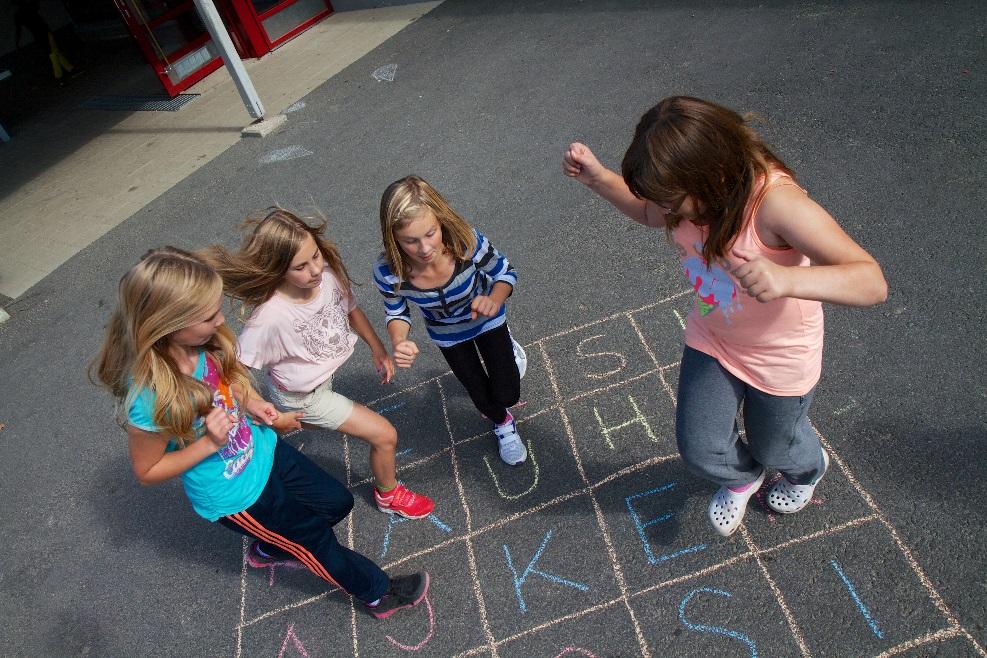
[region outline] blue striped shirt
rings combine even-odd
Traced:
[[[377,261],[374,268],[374,282],[384,298],[387,321],[401,320],[411,324],[409,302],[420,309],[430,338],[440,347],[450,347],[503,325],[506,321],[506,304],[501,306],[496,316],[471,319],[471,305],[474,298],[481,295],[489,296],[495,283],[502,281],[516,287],[517,274],[510,262],[478,230],[474,229],[478,245],[469,260],[458,261],[448,282],[440,288],[420,289],[408,281],[400,282],[397,276],[392,272],[383,255]]]

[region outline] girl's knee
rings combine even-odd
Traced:
[[[383,422],[370,441],[371,445],[376,449],[394,452],[396,449],[398,438],[397,429],[388,421],[382,418]]]

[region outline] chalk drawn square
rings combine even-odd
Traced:
[[[597,482],[619,471],[653,459],[677,454],[674,435],[674,409],[668,396],[663,390],[658,372],[566,403],[565,408],[583,466],[590,482]]]
[[[529,449],[527,462],[517,466],[509,466],[500,460],[494,434],[490,432],[472,441],[456,445],[462,485],[471,513],[474,528],[479,528],[531,509],[543,503],[568,494],[581,487],[581,479],[558,412],[553,410],[518,423],[519,434]]]
[[[399,392],[367,406],[384,417],[396,428],[398,437],[397,454],[398,468],[443,451],[449,447],[449,440],[436,381],[424,385]],[[355,484],[372,477],[369,465],[369,444],[350,436],[349,443],[351,476],[350,485]]]
[[[556,398],[552,389],[540,348],[536,343],[525,348],[528,360],[526,376],[521,380],[521,403],[510,410],[516,419],[523,419],[539,413],[556,404]],[[449,373],[441,379],[451,430],[457,441],[470,438],[491,431],[492,422],[478,411],[463,387],[453,374]]]
[[[495,638],[505,638],[547,622],[612,600],[619,595],[613,568],[589,498],[582,495],[575,498],[481,534],[474,539],[480,580],[482,584],[490,626]]]
[[[391,564],[413,554],[462,536],[466,529],[466,519],[454,481],[449,475],[452,469],[449,451],[422,462],[405,472],[399,465],[398,476],[411,490],[430,496],[436,504],[433,513],[425,519],[408,519],[380,512],[372,498],[373,482],[367,481],[352,489],[355,501],[353,512],[354,549],[382,565]]]
[[[784,515],[773,512],[766,504],[767,493],[774,482],[782,476],[771,470],[760,490],[750,501],[746,521],[756,544],[763,549],[786,542],[796,537],[808,535],[815,532],[821,532],[864,517],[870,516],[873,512],[856,488],[851,484],[843,470],[831,454],[831,466],[814,491],[813,498],[808,506],[796,514]]]
[[[318,600],[324,615],[327,607],[338,611],[337,615],[343,616],[347,597],[331,584],[314,574],[298,562],[286,561],[260,569],[253,568],[248,566],[242,591],[244,620],[248,622],[264,617],[273,611],[289,609],[299,606],[312,605],[311,601]],[[336,527],[337,537],[346,541],[345,521]]]
[[[338,637],[330,644],[346,654],[352,655],[350,596],[338,592],[288,609],[272,608],[267,615],[256,618],[247,618],[241,630],[240,645],[237,656],[290,656],[321,655],[320,650],[327,645],[326,634],[331,633]]]
[[[666,366],[681,361],[684,344],[684,327],[686,319],[696,304],[695,294],[690,290],[665,302],[649,306],[632,313],[632,317],[643,335],[648,346],[660,366]]]
[[[745,560],[700,577],[658,588],[631,598],[631,604],[653,655],[689,658],[705,658],[711,656],[800,656],[801,652],[786,622],[783,612],[754,560]]]
[[[552,370],[562,396],[566,400],[576,395],[593,391],[634,378],[655,369],[655,365],[627,316],[620,316],[545,339],[543,344],[551,362]]]
[[[674,579],[709,569],[750,550],[738,534],[726,539],[714,533],[706,518],[706,508],[714,487],[691,475],[676,456],[668,460],[614,479],[595,489],[595,494],[602,508],[627,585],[631,591],[637,591]]]
[[[498,653],[501,658],[624,658],[641,655],[639,643],[627,607],[620,601],[615,601],[600,609],[555,623],[534,633],[527,634],[499,646]]]
[[[812,655],[820,657],[876,655],[909,640],[949,627],[949,623],[939,610],[888,530],[880,521],[875,520],[858,527],[849,528],[765,555],[765,563],[801,628]],[[840,628],[840,633],[831,633],[831,628]]]
[[[434,656],[453,656],[485,643],[478,605],[464,542],[458,542],[427,555],[409,560],[387,569],[389,573],[404,574],[422,571],[428,571],[433,579],[427,599],[413,609],[401,611],[385,620],[379,620],[358,611],[356,619],[356,633],[360,657],[386,658],[411,655]],[[326,632],[337,632],[339,638],[329,646],[336,646],[338,652],[328,655],[355,655],[348,647],[347,626],[326,627]]]

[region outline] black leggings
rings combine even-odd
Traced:
[[[515,360],[510,334],[506,323],[495,329],[484,333],[471,340],[440,349],[451,369],[467,391],[478,410],[497,425],[507,418],[507,408],[517,403],[520,397],[520,377]]]

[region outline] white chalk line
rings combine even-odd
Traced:
[[[241,599],[239,613],[239,618],[240,622],[236,629],[237,637],[237,641],[235,657],[241,658],[242,652],[242,646],[243,632],[245,617],[246,597],[247,579],[246,581],[247,567],[247,563],[248,537],[242,536],[242,550],[241,581],[240,585]]]
[[[963,632],[961,628],[951,627],[952,628],[942,629],[917,638],[912,639],[897,645],[877,655],[875,658],[887,658],[933,642],[942,641],[962,636]]]
[[[811,653],[802,632],[797,623],[779,587],[768,571],[757,546],[746,526],[742,523],[739,528],[743,539],[748,546],[755,562],[761,571],[784,616],[789,629],[797,644],[804,658],[811,658]]]
[[[540,343],[559,337],[567,335],[571,333],[624,316],[631,314],[635,314],[645,311],[683,296],[694,293],[693,289],[688,289],[654,302],[650,303],[633,310],[621,311],[597,320],[580,325],[546,336],[533,342]]]
[[[479,577],[475,551],[472,539],[467,538],[465,542],[467,549],[468,566],[482,626],[491,654],[492,658],[498,658],[494,637],[488,619],[485,606],[485,602]],[[448,432],[451,447],[450,452],[454,481],[465,515],[465,521],[467,533],[472,532],[472,518],[460,472],[458,457],[455,450],[453,433],[449,416],[444,388],[440,381],[438,385],[443,414]]]
[[[561,403],[563,399],[553,365],[542,342],[538,344],[550,383],[557,401],[561,405],[559,411],[563,425],[580,477],[588,492],[590,499],[612,566],[621,596],[622,601],[630,616],[643,658],[650,658],[651,653],[634,611],[627,596],[628,588],[612,539],[604,514],[594,493],[582,462],[572,427],[565,409]]]

